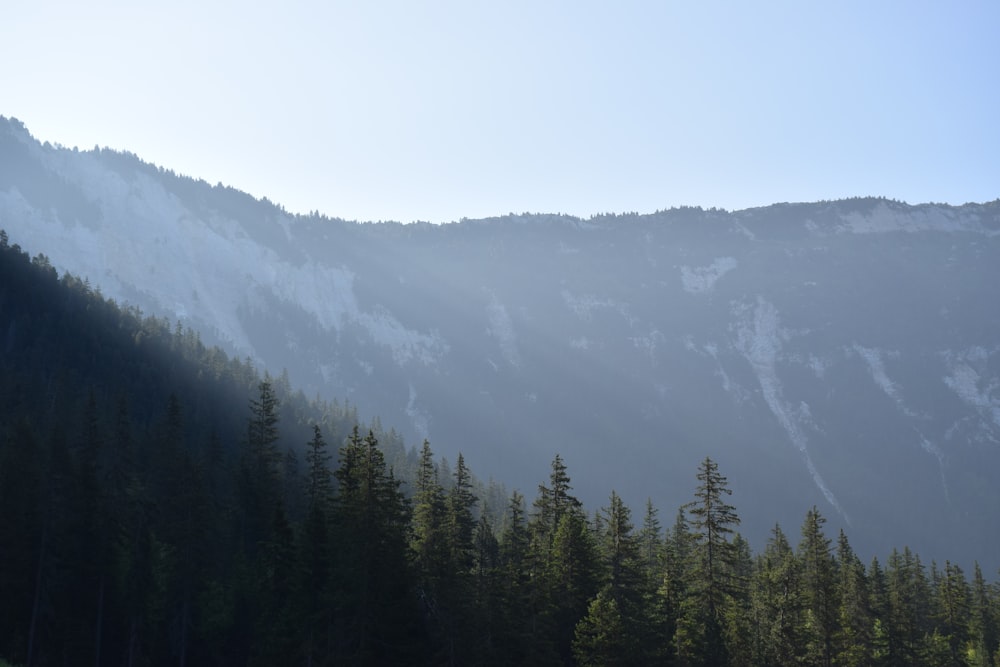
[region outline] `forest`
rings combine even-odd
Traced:
[[[11,665],[585,665],[965,665],[983,667],[1000,665],[1000,585],[974,564],[969,572],[954,562],[927,563],[905,546],[867,562],[854,553],[845,532],[830,536],[818,508],[803,508],[804,521],[793,534],[776,524],[763,550],[755,552],[739,532],[740,516],[726,476],[708,455],[691,475],[695,493],[667,518],[650,502],[636,515],[613,490],[602,508],[586,508],[573,494],[569,465],[557,452],[531,496],[480,483],[460,454],[453,463],[436,457],[429,442],[410,448],[376,420],[362,424],[354,405],[305,398],[281,376],[260,375],[253,365],[203,345],[195,332],[107,300],[86,282],[55,271],[42,253],[32,258],[0,232],[0,665]]]

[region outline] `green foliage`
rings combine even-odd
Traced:
[[[825,520],[814,506],[807,513],[797,554],[801,565],[802,598],[806,632],[803,637],[805,648],[805,663],[827,667],[832,664],[834,653],[834,636],[837,630],[839,604],[835,576],[835,567],[830,541],[823,533],[822,527]]]
[[[699,467],[696,499],[686,506],[692,518],[691,549],[689,553],[690,563],[685,594],[680,603],[680,611],[675,639],[678,658],[683,662],[694,664],[723,664],[728,661],[729,649],[725,634],[727,609],[744,593],[737,562],[739,553],[734,542],[728,539],[740,521],[734,507],[724,501],[732,492],[728,487],[726,478],[719,473],[717,464],[707,457]]]
[[[757,664],[766,665],[794,664],[800,661],[804,643],[801,635],[804,628],[804,607],[801,566],[780,527],[776,525],[763,553],[757,559],[750,589],[751,611],[751,623],[753,636],[752,653]]]
[[[279,664],[882,665],[964,665],[996,667],[1000,658],[1000,591],[976,566],[970,580],[956,563],[927,567],[908,549],[892,552],[884,569],[876,559],[866,570],[842,532],[833,546],[816,507],[808,511],[796,550],[777,526],[757,557],[740,534],[728,484],[711,458],[699,465],[695,500],[679,509],[674,525],[664,532],[651,502],[637,531],[630,510],[615,492],[591,521],[573,492],[566,464],[558,454],[531,505],[515,490],[499,518],[497,492],[478,486],[463,457],[436,465],[429,443],[408,453],[394,434],[360,426],[353,408],[306,402],[282,379],[260,378],[250,365],[203,347],[193,333],[109,303],[73,277],[59,278],[43,256],[31,261],[15,247],[0,243],[0,311],[8,328],[0,356],[0,650],[3,665]]]
[[[572,647],[574,657],[579,665],[592,667],[629,664],[628,660],[633,651],[627,636],[627,626],[623,619],[617,601],[608,587],[600,591],[590,604],[586,616],[577,624]]]

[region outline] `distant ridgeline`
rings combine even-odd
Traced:
[[[202,343],[194,332],[116,305],[84,281],[57,273],[42,253],[31,259],[2,232],[0,236],[0,664],[223,664],[666,664],[711,665],[821,664],[992,665],[1000,661],[1000,586],[986,581],[978,564],[967,571],[951,562],[927,563],[908,548],[865,563],[854,553],[844,532],[832,536],[818,508],[806,509],[799,536],[790,538],[775,524],[763,549],[755,553],[740,533],[739,501],[716,462],[707,457],[689,471],[695,492],[665,528],[652,501],[637,519],[616,491],[597,512],[576,498],[566,464],[558,454],[533,499],[477,483],[462,457],[437,462],[429,444],[407,451],[395,433],[360,425],[352,406],[308,401],[284,379],[259,378],[254,368]]]
[[[43,250],[54,268],[88,280],[92,290],[193,331],[205,342],[279,374],[308,396],[345,401],[392,428],[409,444],[428,438],[452,462],[461,450],[468,464],[513,488],[532,489],[554,450],[573,463],[575,492],[590,507],[603,503],[608,488],[618,488],[633,507],[651,497],[659,507],[676,507],[691,497],[693,471],[708,453],[725,470],[740,471],[733,481],[744,513],[743,533],[758,550],[767,541],[773,522],[797,525],[802,507],[818,506],[835,530],[844,528],[865,560],[903,543],[940,562],[952,557],[968,569],[977,558],[990,572],[1000,566],[1000,486],[994,482],[1000,463],[1000,201],[959,206],[906,204],[876,197],[731,211],[689,208],[584,219],[558,215],[515,215],[443,225],[362,224],[316,215],[298,216],[222,184],[214,186],[141,161],[136,155],[100,149],[82,151],[39,143],[18,120],[0,119],[0,222],[18,243]],[[205,407],[194,400],[189,420],[198,420]],[[150,400],[162,412],[166,394]]]

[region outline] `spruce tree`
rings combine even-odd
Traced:
[[[305,456],[307,469],[306,516],[302,531],[299,560],[300,576],[298,587],[300,594],[300,605],[305,626],[302,630],[303,640],[302,650],[307,664],[321,664],[331,650],[327,640],[333,623],[330,584],[330,561],[332,557],[330,539],[330,507],[333,497],[330,464],[332,457],[329,453],[319,425],[314,423],[312,439],[308,442]]]
[[[529,542],[527,569],[531,581],[529,602],[526,611],[530,618],[531,639],[529,653],[543,664],[556,659],[570,660],[574,625],[586,611],[590,598],[596,591],[596,548],[579,500],[571,494],[571,481],[562,458],[557,454],[552,461],[548,485],[539,485],[531,518],[528,524]]]
[[[412,540],[411,545],[414,553],[421,596],[429,606],[435,607],[439,582],[447,574],[448,558],[445,530],[446,501],[443,489],[440,483],[429,442],[425,438],[423,442],[418,465],[413,503]]]
[[[755,663],[761,665],[789,665],[801,662],[803,642],[802,638],[804,609],[802,586],[801,566],[780,527],[776,524],[762,554],[758,557],[751,588],[751,617],[752,653]]]
[[[476,522],[473,511],[478,501],[472,490],[471,473],[465,464],[463,455],[459,453],[456,462],[453,484],[449,491],[447,499],[447,513],[448,541],[452,571],[457,574],[466,575],[471,572],[473,561],[473,535]]]
[[[650,657],[642,655],[643,648],[648,648],[647,638],[650,633],[650,620],[643,593],[645,581],[640,543],[634,532],[630,510],[616,492],[612,491],[608,506],[602,509],[602,532],[599,537],[606,582],[605,590],[612,598],[624,624],[625,631],[622,635],[621,660],[636,664]]]
[[[417,599],[434,644],[443,652],[447,642],[447,627],[450,610],[442,595],[452,576],[447,526],[447,500],[440,482],[429,442],[425,438],[421,448],[416,475],[410,537],[415,569]]]
[[[689,574],[692,563],[692,549],[693,539],[683,505],[676,514],[673,526],[668,530],[664,540],[664,565],[662,577],[656,592],[656,619],[661,635],[666,639],[662,646],[668,660],[676,655],[676,646],[675,637],[683,600],[687,597]]]
[[[853,551],[843,530],[838,535],[836,562],[838,571],[839,608],[838,613],[839,630],[836,640],[836,663],[845,667],[861,667],[870,664],[874,650],[872,633],[874,621],[869,594],[869,585],[864,566]]]
[[[525,512],[525,503],[522,494],[515,490],[509,500],[506,520],[499,540],[500,618],[496,628],[497,644],[500,664],[522,664],[526,662],[532,649],[532,638],[535,632],[538,616],[535,612],[537,584],[532,578],[529,560],[529,537]]]
[[[419,641],[412,580],[407,556],[408,534],[411,517],[410,505],[400,490],[400,483],[387,468],[373,431],[362,439],[356,426],[340,453],[340,463],[334,474],[340,485],[334,506],[334,523],[338,546],[337,553],[336,604],[338,611],[334,658],[355,664],[379,664],[400,663],[412,660]]]
[[[593,535],[582,512],[578,510],[563,513],[555,533],[547,571],[548,589],[554,624],[553,635],[557,651],[563,661],[569,661],[572,657],[571,646],[576,624],[587,612],[589,603],[599,589],[600,567],[598,549]]]
[[[270,383],[267,379],[258,383],[258,396],[250,401],[250,416],[247,422],[246,448],[242,456],[239,481],[243,550],[253,559],[259,548],[269,537],[270,530],[273,525],[271,510],[280,497],[279,472],[281,457],[278,445],[279,438],[278,425],[278,402]]]
[[[946,560],[945,568],[934,592],[936,598],[935,629],[941,639],[945,659],[941,664],[945,667],[951,667],[964,664],[965,650],[970,639],[969,632],[970,604],[971,592],[962,568]]]
[[[814,505],[807,513],[802,529],[802,535],[797,554],[801,564],[803,600],[806,616],[805,663],[822,667],[831,667],[834,656],[834,639],[837,629],[839,603],[837,596],[835,567],[830,541],[824,534],[822,528],[825,520]]]
[[[970,639],[970,650],[969,662],[972,667],[995,667],[991,657],[998,649],[998,619],[992,604],[990,588],[985,581],[980,565],[977,561],[974,566],[974,572],[971,590],[970,612],[968,624],[968,632]]]
[[[665,579],[666,569],[666,547],[665,538],[658,516],[658,510],[648,498],[642,526],[637,536],[641,577],[640,587],[641,605],[641,625],[639,634],[640,654],[645,658],[647,663],[662,663],[667,659],[669,643],[672,638],[672,621],[667,621],[667,608],[659,591]]]
[[[893,549],[888,560],[885,573],[887,606],[885,617],[885,629],[887,644],[886,665],[923,665],[923,651],[924,639],[931,634],[930,619],[930,590],[926,577],[926,572],[919,559],[906,547],[903,552]]]
[[[635,661],[634,651],[628,630],[628,625],[621,613],[614,595],[609,585],[604,587],[590,603],[586,614],[576,626],[572,647],[573,656],[577,664],[583,667],[599,667],[621,665],[642,664]]]
[[[685,507],[691,516],[692,535],[691,566],[689,587],[681,604],[680,616],[675,634],[675,644],[679,660],[691,664],[713,665],[726,663],[729,657],[725,637],[725,612],[732,599],[742,588],[737,576],[737,552],[729,538],[740,521],[734,506],[724,501],[732,492],[727,485],[727,479],[719,473],[717,464],[708,457],[700,465],[697,478],[700,483],[696,490],[695,499]]]
[[[572,489],[566,466],[558,453],[552,461],[549,482],[549,486],[539,485],[537,497],[534,504],[534,514],[531,524],[533,539],[543,552],[549,549],[560,521],[567,512],[579,510],[582,506],[579,500],[569,493]]]

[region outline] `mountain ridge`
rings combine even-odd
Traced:
[[[1000,327],[993,286],[1000,283],[1000,201],[961,205],[911,205],[880,198],[784,204],[733,212],[687,207],[643,215],[514,215],[442,225],[350,222],[318,216],[292,216],[271,202],[161,170],[128,154],[47,147],[30,138],[23,126],[7,120],[0,130],[0,226],[45,252],[56,267],[87,278],[106,295],[175,318],[273,370],[287,367],[294,383],[309,392],[345,397],[417,441],[428,436],[449,459],[461,449],[474,469],[526,490],[534,483],[517,472],[540,469],[556,450],[568,460],[581,497],[595,506],[608,486],[620,488],[635,507],[648,495],[667,508],[690,496],[687,472],[710,450],[725,468],[752,470],[734,490],[762,517],[794,523],[803,504],[815,503],[851,532],[862,549],[881,553],[885,544],[908,543],[931,555],[956,542],[984,562],[1000,549],[988,526],[1000,513],[1000,499],[988,487],[1000,445]],[[749,536],[759,544],[767,528],[749,520]],[[899,535],[882,536],[880,525],[892,525]]]

